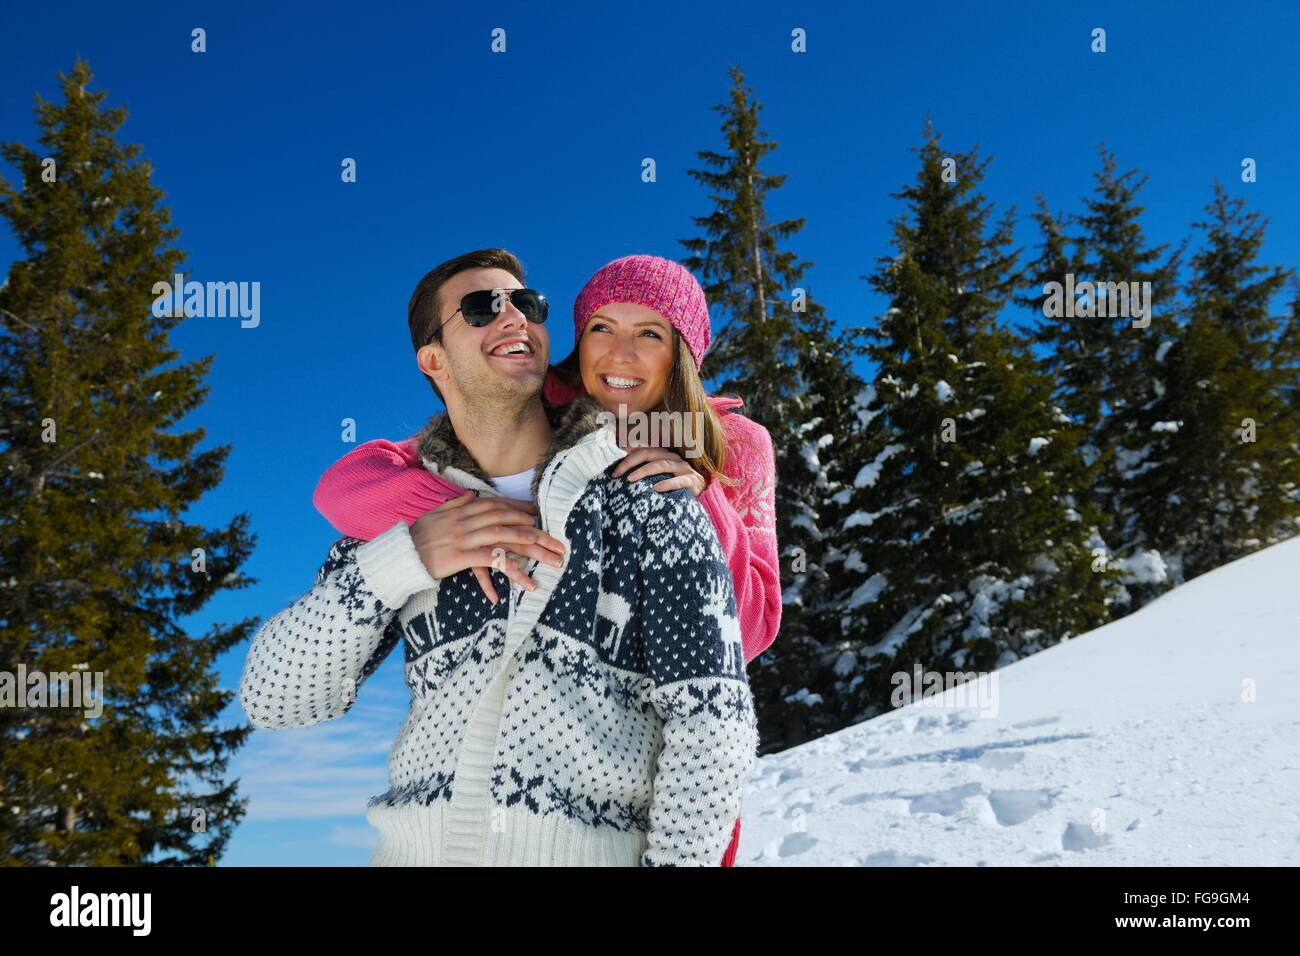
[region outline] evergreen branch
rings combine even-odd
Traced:
[[[40,330],[18,315],[7,309],[0,308],[0,313],[22,324],[32,331],[38,334]]]

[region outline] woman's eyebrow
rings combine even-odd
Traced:
[[[634,320],[631,324],[635,327],[651,327],[661,331],[666,331],[670,328],[670,324],[661,318],[643,318],[645,319]],[[618,319],[604,314],[597,310],[591,317],[590,321],[599,320],[605,321],[614,324],[621,324]]]

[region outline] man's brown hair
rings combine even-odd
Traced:
[[[504,248],[488,248],[465,253],[436,266],[419,280],[408,303],[408,323],[413,349],[417,351],[431,341],[442,343],[440,288],[453,276],[471,269],[500,269],[512,274],[522,285],[525,280],[525,272],[522,264],[516,256]],[[432,378],[427,378],[440,400],[442,395]]]

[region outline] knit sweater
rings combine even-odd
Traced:
[[[710,402],[722,421],[728,451],[724,471],[731,484],[710,480],[698,500],[712,520],[733,578],[746,664],[756,658],[773,643],[781,621],[781,596],[774,506],[775,480],[772,444],[766,428],[736,412],[743,403],[737,398],[711,397]],[[397,443],[382,439],[365,442],[330,467],[318,481],[313,500],[318,510],[341,533],[368,541],[400,519],[409,525],[425,513],[464,493],[465,489],[424,468],[417,449],[418,436]],[[565,384],[552,368],[546,379],[544,397],[552,405],[565,405],[586,394]],[[739,846],[740,823],[738,818],[721,865],[733,867]]]
[[[399,641],[404,644],[411,708],[389,756],[389,790],[369,800],[367,819],[381,834],[372,865],[716,865],[733,829],[743,785],[756,760],[757,726],[745,671],[731,580],[714,531],[700,504],[685,490],[657,494],[649,481],[628,483],[608,473],[623,453],[590,399],[567,408],[533,482],[543,529],[567,544],[562,569],[530,561],[536,591],[515,589],[500,571],[491,571],[501,602],[489,603],[469,570],[435,581],[428,576],[403,520],[368,542],[346,537],[332,548],[312,591],[262,625],[251,646],[240,686],[241,701],[256,727],[305,727],[347,713],[359,687]],[[456,439],[445,416],[437,416],[419,438],[425,467],[481,494],[495,494],[489,480]]]

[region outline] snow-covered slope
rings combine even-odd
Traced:
[[[1300,865],[1300,539],[1293,539],[1225,566],[1170,592],[1132,615],[997,671],[984,687],[996,691],[995,707],[913,704],[760,761],[742,800],[742,830],[737,865]]]

